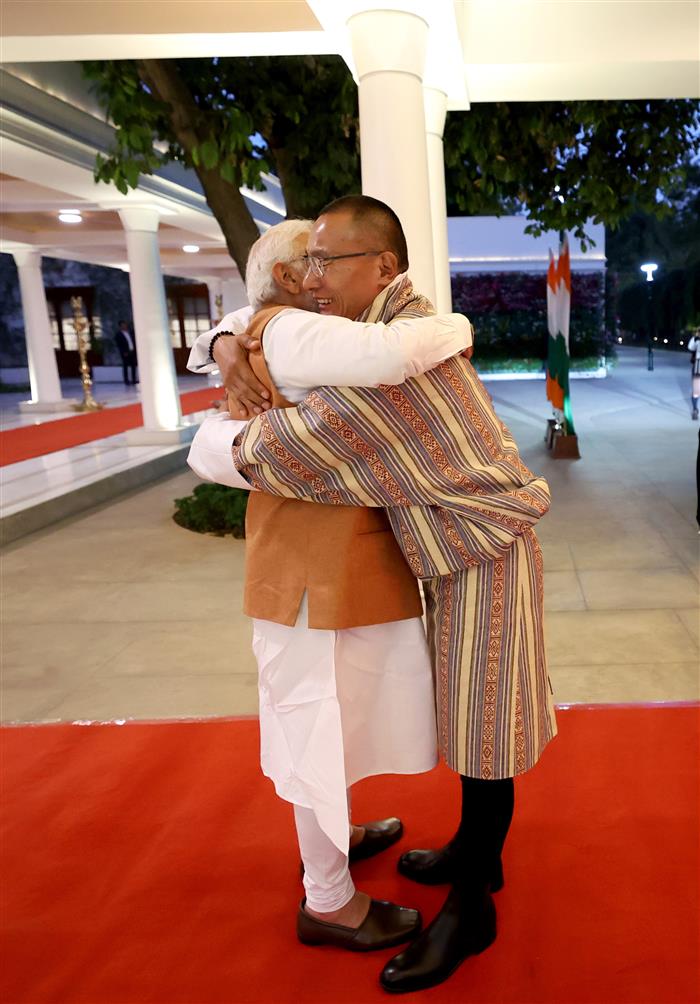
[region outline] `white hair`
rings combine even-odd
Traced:
[[[277,287],[272,274],[272,267],[279,262],[288,263],[298,256],[296,245],[299,237],[309,233],[313,224],[311,220],[290,220],[279,223],[267,230],[251,247],[246,265],[246,290],[250,305],[257,311],[265,303],[274,302],[277,292]]]

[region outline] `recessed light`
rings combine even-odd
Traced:
[[[59,220],[64,223],[73,224],[82,223],[83,219],[79,212],[72,211],[61,211],[58,215]]]
[[[198,245],[191,244],[187,244],[182,246],[182,250],[187,253],[195,253],[199,252],[200,248]]]

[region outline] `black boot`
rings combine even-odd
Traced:
[[[410,851],[401,856],[398,863],[399,872],[412,880],[428,885],[448,884],[454,881],[456,873],[472,845],[472,832],[474,827],[483,825],[488,818],[489,844],[492,849],[492,859],[487,865],[486,876],[491,892],[498,892],[504,885],[501,857],[502,849],[511,823],[514,804],[514,787],[512,778],[495,781],[484,781],[461,775],[462,803],[460,824],[454,838],[441,849]]]
[[[407,852],[400,857],[397,867],[400,873],[416,882],[426,885],[452,884],[455,874],[455,863],[459,858],[459,845],[451,841],[441,849],[420,849]],[[492,867],[489,882],[490,892],[495,893],[503,889],[504,881],[500,854]]]
[[[483,884],[480,889],[473,887],[469,890],[452,889],[443,907],[428,927],[402,952],[390,960],[381,972],[380,983],[387,992],[402,993],[429,988],[446,980],[467,957],[481,953],[492,944],[496,936],[496,912],[493,900]]]

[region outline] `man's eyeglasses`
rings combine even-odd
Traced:
[[[306,254],[302,259],[306,265],[308,271],[310,271],[319,278],[323,277],[328,264],[336,260],[367,256],[374,256],[384,253],[380,251],[365,251],[329,256],[323,258]]]

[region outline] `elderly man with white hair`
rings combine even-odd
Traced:
[[[361,778],[380,773],[415,773],[430,770],[437,761],[434,691],[417,584],[396,543],[383,510],[346,506],[325,506],[252,491],[248,506],[244,611],[255,620],[253,645],[259,668],[262,771],[273,780],[278,795],[292,803],[304,870],[305,897],[297,916],[298,937],[307,944],[331,944],[357,951],[393,946],[411,938],[421,926],[418,912],[372,899],[354,888],[348,863],[382,851],[401,837],[402,824],[393,818],[351,827],[349,787]],[[459,314],[396,320],[390,324],[366,323],[314,313],[314,302],[303,286],[309,221],[288,221],[268,230],[251,249],[245,282],[251,306],[228,316],[193,347],[189,368],[201,372],[215,367],[213,351],[218,340],[243,334],[246,347],[262,347],[249,357],[275,408],[301,402],[314,386],[401,384],[471,345],[470,323]],[[189,464],[202,479],[250,489],[232,465],[231,450],[234,437],[246,423],[215,414],[205,420],[192,445]]]

